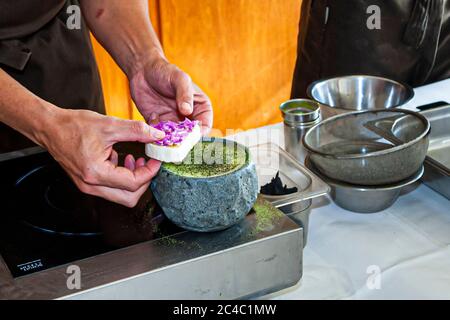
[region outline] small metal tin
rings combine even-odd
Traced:
[[[299,162],[303,163],[308,151],[303,146],[302,138],[310,128],[321,121],[320,104],[314,101],[307,99],[293,99],[285,102],[280,105],[280,109],[284,120],[284,127],[285,147],[286,151],[295,157]]]
[[[316,102],[312,100],[306,99],[294,99],[281,103],[280,108],[284,121],[290,125],[297,125],[312,122],[316,120],[320,117],[320,105]]]

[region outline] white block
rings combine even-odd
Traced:
[[[180,144],[173,146],[163,146],[152,143],[146,144],[145,151],[146,155],[151,158],[164,162],[170,162],[179,163],[183,161],[190,151],[198,142],[201,138],[201,133],[199,125],[196,125],[193,129]]]

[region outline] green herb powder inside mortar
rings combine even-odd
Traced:
[[[208,177],[222,175],[236,170],[242,167],[247,162],[247,155],[244,149],[243,149],[234,143],[210,142],[200,142],[193,148],[181,164],[168,163],[164,163],[163,167],[168,170],[181,176],[194,177]]]

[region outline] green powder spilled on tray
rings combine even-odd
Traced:
[[[283,216],[283,213],[274,207],[267,201],[259,197],[253,207],[254,213],[255,211],[256,221],[255,232],[257,233],[268,230],[273,226],[275,222]]]

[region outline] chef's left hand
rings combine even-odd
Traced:
[[[164,57],[159,56],[150,60],[135,72],[130,78],[130,89],[132,97],[142,115],[149,122],[154,119],[180,121],[187,117],[191,119],[200,121],[203,135],[208,134],[211,129],[213,116],[212,106],[210,100],[202,90],[193,84],[190,77],[176,66],[168,62]]]

